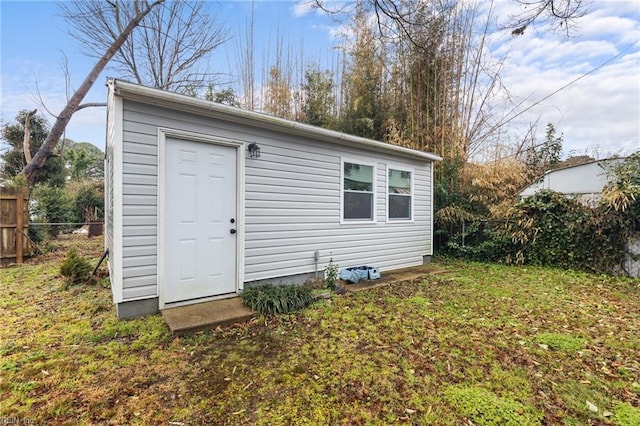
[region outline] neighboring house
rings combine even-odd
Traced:
[[[595,206],[599,200],[603,190],[609,182],[607,170],[617,163],[624,161],[625,157],[591,161],[581,164],[548,171],[535,182],[520,192],[520,197],[528,197],[543,189],[547,189],[567,195],[575,197],[584,204],[590,206]],[[627,246],[628,255],[626,261],[622,264],[624,271],[633,277],[640,277],[640,260],[634,260],[640,256],[640,237],[631,238]]]
[[[433,166],[438,156],[189,97],[116,80],[109,80],[105,179],[106,213],[106,241],[112,290],[118,316],[124,318],[148,314],[167,307],[235,296],[253,282],[300,282],[324,269],[330,259],[342,267],[369,264],[386,270],[423,264],[433,254]]]
[[[547,171],[540,178],[520,192],[520,197],[527,197],[533,195],[540,190],[547,189],[564,194],[577,197],[581,201],[586,204],[591,205],[598,201],[603,189],[608,184],[607,169],[613,163],[623,161],[623,158],[608,159],[593,161],[581,164]]]

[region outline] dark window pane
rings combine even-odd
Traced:
[[[373,198],[373,194],[367,193],[344,192],[344,219],[366,219],[373,220],[373,207],[372,202]]]
[[[389,195],[389,219],[404,219],[411,220],[411,196]]]

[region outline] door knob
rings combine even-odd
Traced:
[[[233,234],[237,233],[236,232],[236,229],[230,229],[230,233]]]

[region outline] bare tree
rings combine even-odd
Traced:
[[[203,60],[227,39],[225,27],[218,23],[205,2],[168,1],[161,6],[153,9],[142,21],[139,29],[127,38],[112,60],[113,67],[120,73],[122,78],[130,79],[140,84],[175,91],[197,91],[207,87],[213,76]],[[102,2],[89,0],[61,4],[62,15],[70,26],[70,34],[80,42],[86,55],[98,58],[111,45],[136,13],[135,2],[116,0]]]
[[[107,64],[119,50],[133,31],[148,14],[156,7],[166,0],[156,0],[152,2],[145,0],[134,0],[130,4],[134,13],[131,18],[126,21],[126,25],[122,24],[122,29],[110,44],[81,84],[68,101],[62,111],[58,114],[55,122],[47,137],[36,154],[21,172],[26,177],[29,184],[33,184],[38,172],[49,158],[55,155],[54,151],[70,120],[75,112],[82,107],[81,102]],[[115,10],[119,7],[118,3],[108,2]]]
[[[426,3],[412,0],[361,0],[343,3],[344,2],[332,2],[329,0],[314,0],[313,6],[335,17],[343,15],[352,15],[359,11],[369,11],[375,15],[378,32],[381,38],[386,39],[390,39],[407,38],[415,47],[423,47],[420,42],[415,37],[415,33],[416,27],[420,27],[423,24],[418,20],[412,18]]]
[[[255,12],[255,2],[251,3],[251,11],[246,23],[246,32],[243,39],[242,35],[238,36],[239,43],[236,49],[236,66],[240,73],[241,105],[246,109],[253,111],[256,105],[255,82],[255,74],[256,70],[255,63],[255,51],[254,47],[255,35],[255,26],[254,22]]]

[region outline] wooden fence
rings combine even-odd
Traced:
[[[7,265],[13,263],[22,263],[25,257],[30,255],[30,246],[28,236],[28,221],[29,217],[28,200],[28,188],[10,188],[0,187],[0,265]]]

